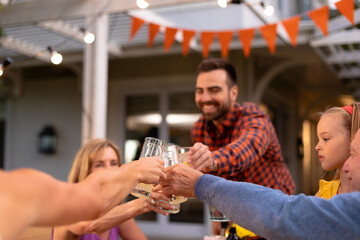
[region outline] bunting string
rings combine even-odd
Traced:
[[[164,26],[165,30],[164,43],[164,53],[168,52],[174,42],[176,33],[180,31],[182,32],[183,39],[182,44],[182,53],[184,57],[188,54],[190,42],[198,32],[200,35],[200,40],[202,47],[202,54],[203,58],[208,58],[210,47],[215,37],[217,37],[220,45],[221,54],[223,58],[227,58],[230,44],[233,37],[234,32],[237,32],[239,40],[243,47],[243,53],[245,57],[250,57],[251,45],[256,28],[241,29],[222,31],[197,31],[189,29],[184,29],[172,27]],[[301,21],[301,15],[299,14],[276,23],[268,24],[258,27],[262,37],[263,37],[271,54],[275,54],[276,50],[277,27],[280,23],[284,28],[290,40],[292,46],[296,48],[300,19]],[[307,12],[307,14],[321,32],[326,37],[328,34],[329,6],[324,6]],[[339,0],[335,5],[338,11],[353,25],[355,24],[354,19],[354,0]],[[139,29],[144,25],[145,21],[137,17],[132,17],[132,23],[130,35],[130,40],[133,39]],[[151,47],[154,39],[158,32],[161,26],[157,24],[149,22],[148,24],[149,32],[149,39],[148,46]]]

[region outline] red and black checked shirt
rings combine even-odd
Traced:
[[[288,194],[294,194],[295,186],[291,175],[283,159],[277,136],[273,125],[268,115],[253,103],[246,102],[241,105],[237,103],[233,104],[229,112],[217,129],[211,121],[207,122],[203,116],[194,124],[192,131],[192,139],[193,143],[200,142],[208,146],[218,164],[219,169],[216,175],[230,180],[250,182],[280,190]]]

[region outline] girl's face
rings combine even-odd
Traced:
[[[113,168],[117,168],[119,165],[119,160],[117,157],[116,153],[113,148],[109,147],[106,148],[106,149],[98,151],[97,154],[96,154],[90,170],[90,173],[100,170]]]
[[[318,123],[317,128],[317,134],[319,141],[315,148],[318,152],[319,160],[323,169],[327,171],[337,169],[341,169],[344,163],[349,156],[349,149],[351,141],[350,138],[350,134],[347,129],[343,126],[343,120],[341,114],[337,113],[329,113],[322,116]]]

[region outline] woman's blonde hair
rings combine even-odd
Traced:
[[[75,183],[82,181],[90,174],[91,167],[96,155],[99,151],[104,150],[108,147],[111,147],[115,152],[117,156],[119,167],[121,163],[119,148],[115,144],[108,140],[104,139],[93,139],[84,144],[77,153],[68,177],[68,182]]]

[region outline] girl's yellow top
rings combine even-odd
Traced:
[[[318,196],[322,198],[329,199],[338,193],[338,192],[340,185],[340,179],[329,181],[325,181],[327,180],[320,179],[319,186]]]

